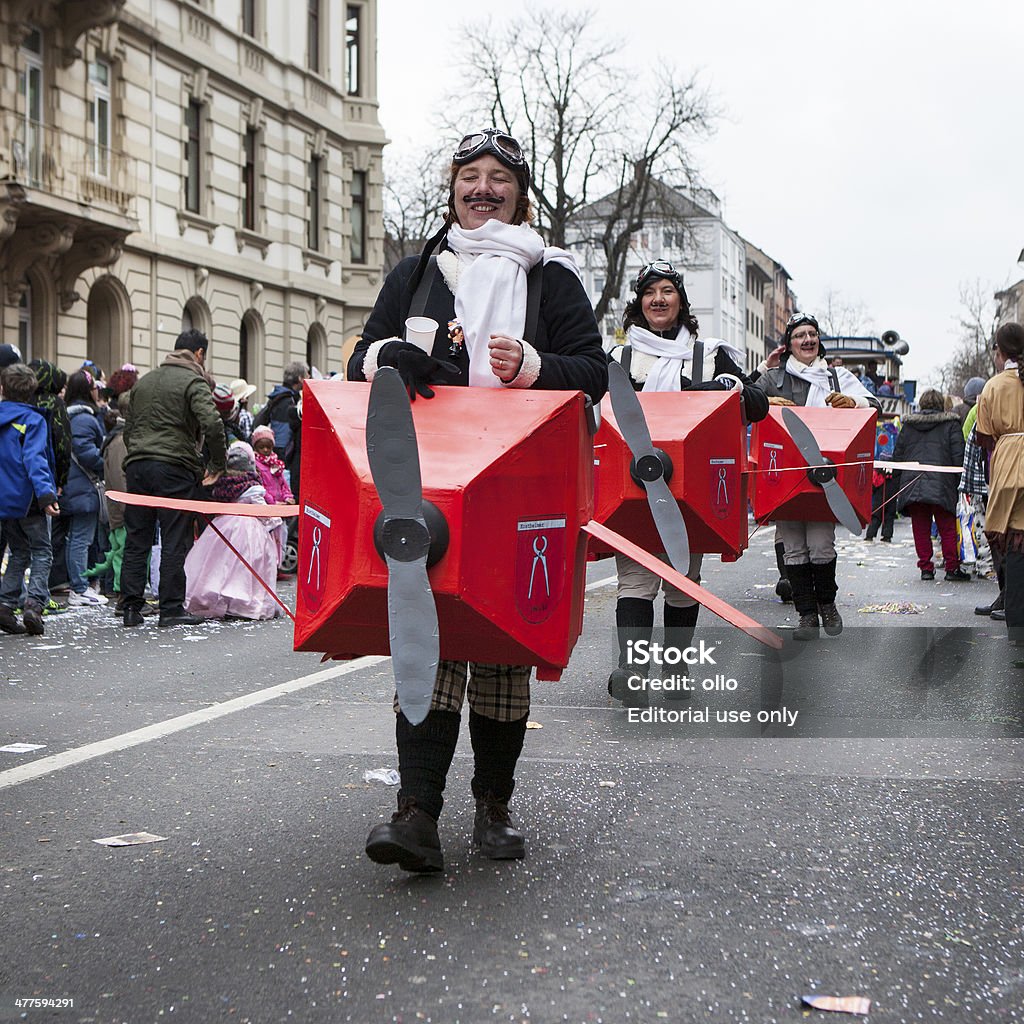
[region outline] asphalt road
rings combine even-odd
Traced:
[[[513,810],[529,839],[525,862],[490,863],[472,851],[469,737],[461,737],[440,825],[447,869],[442,877],[413,877],[372,864],[361,851],[366,832],[393,809],[394,788],[363,779],[367,769],[395,768],[389,661],[320,664],[317,655],[291,653],[288,621],[124,631],[107,612],[82,608],[48,620],[44,638],[0,636],[0,744],[42,744],[41,750],[0,754],[1,1020],[312,1022],[788,1022],[850,1018],[801,1009],[800,996],[816,993],[870,998],[869,1022],[1024,1021],[1022,804],[1023,663],[1000,627],[972,613],[994,595],[994,583],[921,583],[904,521],[892,546],[844,540],[840,563],[843,636],[773,653],[711,622],[698,629],[718,660],[700,679],[736,680],[735,689],[701,689],[684,706],[653,699],[652,709],[707,708],[709,722],[635,722],[604,693],[614,645],[609,561],[591,566],[585,633],[561,682],[537,684]],[[705,585],[780,633],[795,623],[792,608],[776,601],[770,530],[762,530],[735,565],[706,559]],[[108,848],[93,840],[143,830],[166,838],[148,845]],[[15,999],[74,1000],[73,1007],[18,1008]],[[797,719],[756,721],[784,708]]]

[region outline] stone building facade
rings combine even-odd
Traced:
[[[380,286],[383,253],[381,153],[386,140],[377,115],[376,0],[308,0],[300,5],[267,0],[3,0],[0,9],[0,324],[3,340],[19,343],[25,358],[45,357],[70,372],[88,357],[108,372],[128,360],[144,371],[160,363],[183,327],[195,326],[211,337],[210,368],[219,381],[244,375],[264,396],[290,360],[305,359],[325,371],[341,369],[343,342],[361,328]]]

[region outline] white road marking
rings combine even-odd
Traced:
[[[617,582],[617,576],[606,577],[589,584],[585,588],[585,592],[589,592],[596,589],[613,584]]]
[[[105,755],[159,739],[173,734],[305,689],[388,660],[386,656],[364,656],[339,666],[329,668],[193,712],[100,741],[35,760],[29,763],[0,773],[0,790],[33,780]]]

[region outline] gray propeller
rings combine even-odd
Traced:
[[[390,645],[399,704],[407,719],[414,725],[423,721],[429,711],[439,660],[439,636],[436,606],[427,575],[427,557],[431,539],[424,516],[418,449],[408,393],[396,369],[385,367],[378,370],[371,385],[366,424],[366,447],[371,474],[383,507],[383,528],[381,542],[388,570],[388,608]]]
[[[664,452],[654,447],[641,405],[628,374],[619,363],[612,360],[609,364],[609,392],[616,422],[634,458],[634,470],[645,488],[652,515],[665,551],[673,568],[684,575],[688,572],[690,553],[685,522],[676,500],[669,489],[667,480],[671,473],[671,463]]]
[[[822,488],[831,511],[839,522],[852,533],[860,534],[862,527],[851,502],[836,480],[837,471],[833,462],[824,457],[811,430],[791,408],[782,407],[782,418],[800,453],[811,468],[808,472],[808,476],[811,481]]]

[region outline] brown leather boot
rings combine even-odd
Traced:
[[[473,835],[474,844],[480,848],[483,855],[491,859],[522,859],[525,855],[525,842],[523,834],[512,826],[507,803],[501,802],[489,793],[482,798],[476,800],[476,810]]]

